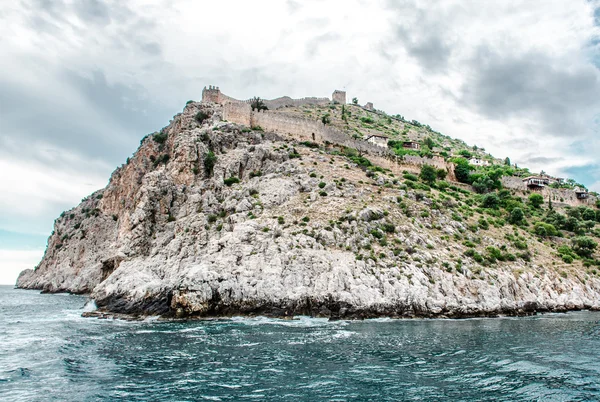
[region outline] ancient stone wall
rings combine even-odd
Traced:
[[[209,86],[208,88],[206,87],[205,86],[202,92],[202,102],[222,103],[223,101],[222,95],[219,88],[214,86]]]
[[[251,113],[252,113],[250,104],[237,102],[232,102],[224,104],[226,105],[223,108],[223,120],[224,120],[250,127],[251,125]]]
[[[444,169],[448,173],[447,180],[456,181],[454,174],[454,164],[445,161],[443,157],[424,158],[419,156],[407,155],[401,157],[396,155],[388,149],[375,145],[363,140],[352,138],[345,132],[324,124],[319,121],[296,117],[272,111],[252,111],[249,104],[241,103],[225,103],[223,110],[223,118],[228,121],[248,126],[260,126],[264,131],[276,133],[283,137],[298,141],[312,141],[325,144],[329,143],[337,146],[353,148],[368,154],[369,159],[377,165],[397,172],[400,168],[416,172],[424,165],[431,165],[439,169]]]
[[[332,95],[332,101],[341,104],[346,104],[346,93],[345,91],[335,90]]]
[[[263,103],[271,110],[278,109],[284,107],[297,107],[305,105],[328,105],[332,102],[328,98],[308,97],[297,99],[293,99],[287,96],[271,99],[273,100],[262,99]],[[254,99],[240,100],[228,96],[222,93],[218,87],[210,86],[208,88],[204,87],[202,94],[202,102],[212,102],[222,104],[234,103],[245,104],[251,104]]]

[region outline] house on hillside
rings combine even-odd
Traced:
[[[388,147],[388,143],[389,137],[382,135],[375,134],[367,137],[366,140],[368,142],[378,146],[387,148]]]
[[[410,141],[406,141],[404,142],[403,143],[403,148],[417,150],[421,149],[420,148],[420,144],[417,142]]]
[[[579,199],[586,199],[589,197],[589,193],[588,192],[585,188],[577,187],[575,189],[576,197]]]
[[[549,183],[548,184],[550,185],[555,183],[560,184],[564,183],[564,179],[562,178],[557,178],[549,175],[543,172],[538,176],[540,177],[548,180]]]
[[[489,161],[474,157],[469,160],[469,164],[475,166],[489,166],[490,164],[490,162]]]
[[[530,176],[528,177],[523,179],[523,181],[526,185],[528,187],[532,189],[541,188],[542,188],[550,184],[550,180],[546,177],[540,176]]]
[[[367,102],[364,107],[366,109],[372,111],[374,111],[374,106],[372,102]]]

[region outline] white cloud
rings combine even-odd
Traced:
[[[219,85],[224,92],[234,97],[329,96],[334,89],[346,87],[350,98],[357,96],[361,102],[374,101],[375,107],[421,121],[444,133],[482,147],[499,157],[510,156],[513,162],[563,176],[573,167],[587,168],[589,181],[597,181],[594,171],[600,149],[597,124],[590,120],[600,107],[595,85],[600,85],[600,73],[591,60],[600,57],[591,40],[600,38],[600,31],[593,12],[600,2],[551,0],[543,1],[518,0],[497,2],[465,1],[432,2],[420,0],[362,2],[357,0],[285,2],[273,0],[255,3],[232,0],[216,2],[181,1],[81,2],[73,0],[1,2],[0,47],[3,75],[0,79],[0,203],[3,213],[0,228],[22,231],[47,231],[60,209],[76,205],[83,196],[104,185],[111,171],[135,148],[140,137],[159,128],[190,99],[199,99],[203,85]],[[600,191],[597,182],[590,187]]]
[[[43,255],[44,250],[6,250],[0,249],[0,285],[15,285],[19,273],[23,270],[33,268],[39,263]]]

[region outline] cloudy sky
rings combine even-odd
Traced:
[[[110,173],[133,153],[144,135],[165,126],[189,99],[200,99],[203,85],[219,85],[223,92],[233,97],[330,96],[333,89],[346,89],[350,98],[373,102],[377,108],[431,125],[435,130],[483,147],[497,157],[510,156],[518,165],[576,179],[600,192],[600,0],[378,1],[354,0],[326,1],[234,1],[203,2],[192,0],[141,1],[51,0],[1,1],[0,7],[0,283],[13,284],[20,269],[32,267],[40,260],[55,218],[93,191],[106,185]]]

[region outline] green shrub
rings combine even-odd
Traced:
[[[524,214],[522,209],[517,207],[515,207],[511,212],[508,221],[512,224],[518,225],[522,223],[524,218]]]
[[[496,209],[498,208],[500,203],[500,199],[496,193],[490,193],[492,194],[487,194],[483,197],[481,205],[484,208]]]
[[[313,173],[310,174],[309,177],[314,178],[318,177],[317,176],[317,174],[313,172]]]
[[[487,254],[487,259],[491,261],[491,262],[495,262],[496,260],[503,261],[505,260],[504,256],[500,249],[497,248],[493,246],[489,246],[486,248]]]
[[[305,146],[309,148],[318,148],[319,146],[316,142],[304,141],[303,141],[298,144]]]
[[[323,191],[320,191],[319,194],[320,196],[325,197],[328,195],[327,192]]]
[[[590,237],[586,236],[577,236],[572,241],[572,247],[574,252],[578,255],[582,257],[591,257],[598,245],[599,244]]]
[[[573,261],[574,260],[572,256],[567,254],[562,254],[561,256],[562,260],[566,263],[571,264]]]
[[[236,184],[240,182],[239,178],[233,176],[226,179],[224,179],[224,184],[228,186],[233,186],[231,185]]]
[[[408,173],[404,173],[406,174],[403,174],[403,178],[410,181],[417,181],[418,179],[418,177],[416,175]]]
[[[206,176],[208,177],[212,175],[214,167],[216,163],[217,159],[216,155],[211,151],[208,151],[208,152],[204,154],[204,167]]]
[[[162,163],[163,164],[167,164],[170,158],[171,157],[167,154],[162,154],[164,155],[160,155],[158,158],[154,159],[153,163],[154,167],[155,167]]]
[[[485,193],[489,192],[495,188],[495,183],[493,179],[488,176],[484,174],[474,180],[472,184],[472,185],[474,189],[477,193]]]
[[[326,184],[325,182],[320,182],[318,185],[318,187],[322,189],[323,188],[327,185]]]
[[[218,215],[211,214],[207,216],[207,221],[208,223],[212,223],[216,222],[218,217],[216,216]]]
[[[378,239],[379,239],[383,238],[384,234],[380,231],[376,229],[375,229],[370,232],[370,233],[372,236]]]
[[[391,223],[384,223],[381,227],[384,232],[389,233],[394,233],[395,231],[395,225],[394,225]]]
[[[539,236],[543,237],[550,236],[557,236],[558,232],[556,228],[551,224],[543,222],[536,222],[534,226],[534,233]]]
[[[160,144],[164,144],[166,141],[168,137],[168,134],[165,132],[161,132],[153,135],[153,140],[158,143]]]
[[[206,112],[204,111],[199,111],[194,117],[195,120],[200,124],[201,124],[211,116]]]

